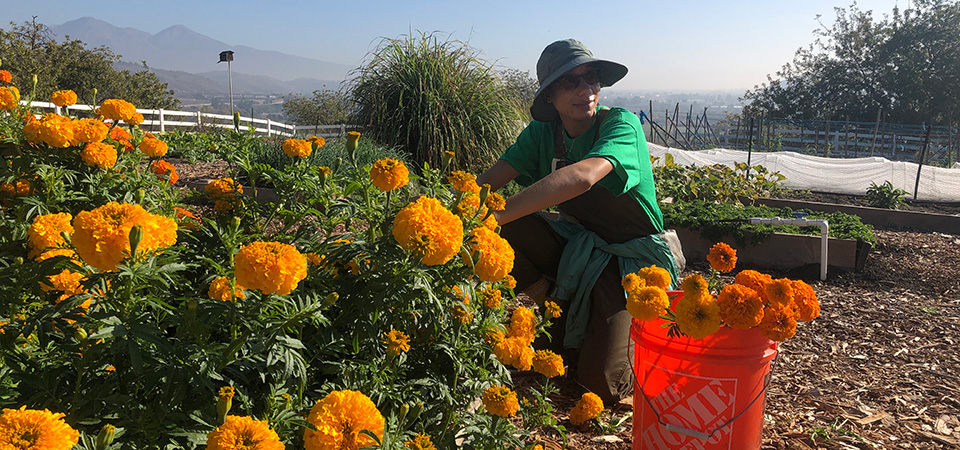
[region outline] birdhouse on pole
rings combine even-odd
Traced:
[[[234,52],[229,50],[225,51],[221,51],[219,55],[220,59],[218,62],[229,62],[233,61],[233,56]]]

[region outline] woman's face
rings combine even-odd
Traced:
[[[584,64],[573,69],[562,76],[552,83],[547,94],[546,102],[553,104],[564,123],[589,120],[594,116],[597,106],[600,89],[599,74],[596,68],[588,64]]]

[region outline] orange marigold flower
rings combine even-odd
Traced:
[[[123,148],[126,153],[132,152],[134,148],[131,141],[133,139],[131,134],[121,127],[117,126],[113,126],[109,131],[109,137]]]
[[[505,209],[505,205],[506,201],[502,195],[495,192],[490,192],[485,202],[485,206],[491,210],[496,211],[502,211]]]
[[[178,181],[178,176],[176,168],[174,165],[164,160],[155,160],[149,165],[152,172],[158,175],[167,176],[168,178],[168,183],[172,185]]]
[[[699,274],[691,274],[685,278],[680,287],[686,297],[700,297],[709,295],[708,290],[709,289],[707,281]]]
[[[663,289],[668,289],[672,281],[670,274],[666,269],[652,265],[640,269],[637,273],[644,281],[646,286],[654,286]]]
[[[646,285],[645,280],[636,273],[629,273],[622,279],[621,284],[624,290],[629,293],[634,291]]]
[[[551,301],[544,302],[545,310],[545,315],[553,319],[559,318],[562,314],[562,310],[559,305],[555,302]]]
[[[810,321],[816,318],[820,315],[820,306],[816,294],[811,286],[805,282],[800,280],[793,280],[794,302],[796,304],[797,318],[803,321]]]
[[[91,143],[100,142],[107,138],[109,130],[109,126],[98,120],[90,118],[85,118],[75,122],[74,130],[75,134],[74,138],[79,143]]]
[[[242,186],[231,178],[221,178],[209,181],[204,190],[207,197],[212,200],[232,199],[236,196],[242,193]]]
[[[282,151],[287,155],[293,157],[305,157],[310,155],[312,151],[312,147],[311,143],[305,140],[290,138],[291,139],[286,139],[282,145]]]
[[[398,330],[392,329],[384,334],[382,341],[385,346],[386,344],[386,352],[388,355],[397,356],[402,352],[408,352],[410,349],[409,340],[409,336]]]
[[[468,245],[471,250],[469,255],[463,254],[464,264],[469,265],[473,263],[471,259],[477,252],[481,253],[473,270],[482,281],[493,282],[501,280],[513,269],[515,254],[508,241],[495,232],[485,227],[476,227],[471,232],[471,238]]]
[[[5,70],[0,70],[0,83],[4,83],[7,84],[12,83],[12,75],[9,71]]]
[[[320,136],[310,136],[307,140],[311,145],[314,149],[318,149],[324,146],[326,142],[324,138]]]
[[[720,316],[725,324],[736,329],[747,329],[758,326],[763,316],[763,302],[758,293],[752,289],[738,284],[731,284],[723,287],[718,295],[717,301],[720,308]]]
[[[454,171],[448,176],[448,180],[454,189],[461,192],[479,194],[480,188],[476,181],[476,176],[468,172],[462,171]]]
[[[565,375],[565,370],[562,357],[549,350],[539,350],[535,352],[532,363],[533,370],[549,378]]]
[[[652,286],[643,286],[629,293],[626,302],[626,310],[635,318],[642,321],[647,321],[655,319],[665,312],[670,305],[670,301],[667,294],[663,289]]]
[[[432,442],[429,436],[421,433],[417,433],[413,439],[404,442],[404,446],[411,450],[436,450],[436,448]]]
[[[400,188],[409,183],[409,171],[402,161],[391,158],[384,158],[374,162],[370,170],[369,175],[372,184],[377,187],[380,191],[385,192]]]
[[[115,121],[123,121],[129,123],[134,120],[137,113],[134,105],[126,101],[119,99],[107,99],[102,103],[99,111],[102,116]]]
[[[737,261],[736,250],[725,243],[721,242],[714,245],[710,250],[707,258],[712,268],[720,272],[728,272],[733,270]]]
[[[87,277],[83,274],[64,269],[57,274],[48,276],[46,280],[40,282],[40,288],[44,291],[60,291],[63,293],[55,300],[58,303],[74,295],[87,292],[80,283]],[[90,300],[79,306],[83,308],[89,307]]]
[[[52,93],[51,95],[50,102],[60,107],[70,106],[77,103],[77,95],[74,91],[70,90],[60,90]]]
[[[360,431],[368,430],[380,439],[383,437],[385,421],[382,415],[370,398],[358,391],[343,390],[332,392],[315,404],[311,409],[306,419],[317,429],[304,428],[304,441],[306,450],[356,449],[376,445],[376,441]]]
[[[137,248],[137,253],[161,249],[175,244],[177,237],[177,224],[173,219],[150,213],[138,204],[111,202],[93,210],[80,212],[73,220],[74,233],[72,241],[79,256],[87,263],[102,271],[111,271],[126,257],[130,256],[130,231],[135,226],[141,226],[143,236]]]
[[[536,326],[536,317],[530,308],[520,306],[512,311],[510,326],[508,332],[508,337],[515,337],[521,340],[523,344],[528,345],[532,344],[535,336]]]
[[[502,296],[502,292],[498,289],[494,288],[487,288],[480,291],[480,295],[483,305],[489,308],[499,308]]]
[[[211,282],[207,293],[209,298],[222,301],[232,301],[236,299],[245,299],[245,294],[241,291],[245,288],[236,282],[235,285],[234,295],[231,298],[230,291],[230,280],[225,277],[218,277]]]
[[[134,113],[126,122],[131,125],[137,125],[141,124],[144,120],[144,116],[140,113],[138,112],[134,112]]]
[[[463,225],[460,219],[444,207],[438,200],[427,197],[420,197],[417,201],[402,208],[394,219],[392,234],[402,248],[412,252],[426,265],[437,265],[444,264],[454,257],[459,251],[463,241]]]
[[[791,338],[795,335],[797,328],[796,316],[791,307],[779,307],[771,305],[764,309],[764,315],[759,326],[763,335],[772,340],[780,342]]]
[[[33,221],[27,232],[28,244],[30,248],[29,257],[33,259],[48,249],[61,247],[67,243],[62,234],[71,234],[75,231],[71,223],[73,217],[70,213],[56,213],[36,216]]]
[[[459,304],[452,307],[450,311],[452,318],[462,324],[466,324],[472,321],[474,316],[472,311],[464,304]]]
[[[52,113],[48,113],[43,115],[39,121],[37,133],[41,141],[52,147],[61,148],[65,148],[71,146],[75,141],[75,135],[76,127],[75,123],[68,118]]]
[[[719,330],[721,323],[720,308],[713,296],[708,295],[704,296],[681,297],[676,304],[676,322],[681,332],[695,339],[701,339]]]
[[[114,146],[98,142],[93,142],[87,144],[81,152],[81,160],[86,164],[90,166],[97,167],[104,170],[112,168],[116,164],[118,156]]]
[[[767,282],[764,286],[764,291],[766,298],[770,305],[781,307],[786,307],[793,303],[794,295],[793,284],[791,280],[785,278],[781,278]]]
[[[11,110],[19,104],[20,98],[19,90],[13,86],[2,86],[0,89],[0,110]]]
[[[235,273],[237,282],[249,289],[257,289],[266,294],[278,293],[282,295],[287,295],[297,287],[298,283],[307,276],[306,258],[292,245],[276,242],[254,242],[242,246],[235,257]]]
[[[502,417],[512,417],[519,411],[519,403],[515,392],[503,385],[499,385],[486,388],[481,399],[487,412],[494,415]]]
[[[146,138],[139,144],[139,149],[145,154],[151,157],[162,157],[168,152],[168,144],[160,139],[152,138]]]
[[[0,417],[0,448],[7,449],[70,450],[79,442],[79,432],[63,421],[64,413],[54,413],[48,410],[29,410],[24,406],[18,409],[4,409]]]
[[[275,431],[269,427],[268,420],[259,421],[247,416],[237,416],[227,415],[223,424],[218,427],[207,435],[207,450],[284,450],[284,445]]]
[[[736,275],[734,279],[735,284],[744,286],[754,290],[763,298],[765,297],[764,287],[766,283],[772,281],[770,275],[753,270],[743,270]]]
[[[570,412],[570,420],[573,425],[579,426],[590,420],[597,418],[604,408],[603,403],[599,396],[591,392],[588,392],[583,394]]]
[[[513,276],[508,274],[504,277],[502,281],[507,288],[511,289],[511,290],[516,288],[517,284],[516,280]]]

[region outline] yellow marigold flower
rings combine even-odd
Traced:
[[[20,179],[11,184],[6,182],[0,182],[0,193],[4,193],[9,197],[20,197],[30,195],[31,185],[30,180]],[[7,199],[4,204],[6,206]]]
[[[245,288],[236,282],[233,298],[230,294],[230,280],[225,277],[218,277],[211,282],[208,291],[208,297],[215,300],[226,301],[231,301],[237,299],[245,299],[245,294],[241,291]]]
[[[60,107],[70,106],[77,103],[77,95],[74,91],[70,90],[60,90],[52,93],[51,95],[50,102]]]
[[[720,307],[713,296],[708,295],[706,296],[682,297],[677,301],[676,308],[676,322],[681,332],[695,339],[701,339],[719,330],[721,323]]]
[[[369,177],[373,185],[383,192],[390,191],[405,186],[409,181],[409,171],[402,161],[391,158],[383,158],[373,163],[369,173]]]
[[[13,86],[2,86],[0,89],[0,110],[11,110],[19,104],[20,98],[19,90]]]
[[[652,265],[641,269],[637,273],[642,279],[643,277],[646,286],[654,286],[663,289],[668,289],[672,281],[670,273],[665,269]]]
[[[518,360],[520,360],[525,348],[530,346],[519,338],[510,336],[505,337],[500,333],[485,337],[492,339],[499,338],[499,341],[493,342],[491,345],[494,354],[500,363],[507,365],[519,366]]]
[[[511,290],[516,289],[517,285],[517,281],[516,280],[513,276],[508,274],[508,275],[504,276],[503,280],[502,280],[505,286]]]
[[[780,307],[786,307],[793,303],[794,295],[793,284],[791,280],[785,278],[781,278],[767,282],[764,286],[764,293],[770,305]]]
[[[304,157],[309,156],[312,152],[312,144],[306,140],[290,138],[292,139],[286,139],[282,145],[282,149],[285,154],[292,157]]]
[[[309,265],[314,266],[321,266],[326,258],[326,256],[318,254],[314,252],[309,253],[303,254],[306,258]]]
[[[221,178],[209,181],[204,190],[205,194],[209,199],[214,200],[231,199],[242,193],[242,186],[231,178]]]
[[[709,286],[706,280],[698,274],[691,274],[685,278],[680,287],[684,294],[684,296],[698,297],[708,295]]]
[[[753,270],[743,270],[736,275],[734,279],[735,284],[738,284],[754,290],[763,298],[765,297],[765,291],[764,287],[766,283],[772,281],[770,275]]]
[[[485,330],[483,334],[484,342],[492,348],[498,346],[503,342],[506,337],[503,331],[495,328],[492,328]]]
[[[88,143],[81,152],[81,159],[85,164],[103,169],[110,169],[115,165],[118,157],[116,147],[99,142]]]
[[[386,351],[388,355],[396,356],[403,352],[408,352],[410,349],[409,340],[409,336],[398,330],[391,329],[390,331],[384,333],[382,341],[387,347]]]
[[[515,256],[514,251],[508,241],[495,232],[485,227],[476,227],[471,232],[471,238],[468,245],[471,249],[470,255],[480,252],[480,257],[473,270],[482,281],[493,282],[503,279],[513,268]],[[470,265],[472,261],[464,254],[464,264]]]
[[[224,423],[208,434],[207,439],[207,450],[284,450],[284,445],[275,431],[269,427],[268,421],[259,421],[247,416],[237,416],[227,415]]]
[[[471,193],[466,193],[460,201],[454,206],[453,212],[464,219],[469,219],[478,214],[478,209],[481,208],[479,195]],[[484,215],[485,211],[483,211]]]
[[[506,201],[502,195],[496,192],[489,193],[485,202],[485,206],[491,210],[496,211],[502,211],[505,209],[505,205]]]
[[[733,270],[737,261],[736,250],[729,246],[728,244],[720,242],[714,245],[710,250],[707,258],[712,268],[720,272],[728,272]]]
[[[57,248],[66,244],[63,233],[71,234],[75,231],[71,223],[73,217],[70,213],[57,213],[36,216],[27,232],[28,244],[30,248],[29,257],[33,259],[46,250],[52,248]]]
[[[162,157],[168,152],[168,144],[160,139],[152,138],[145,138],[140,144],[138,148],[145,154],[151,157]]]
[[[326,142],[325,143],[325,138],[324,138],[320,136],[310,136],[307,140],[311,145],[311,146],[316,148],[317,149],[318,149],[324,146]]]
[[[498,289],[494,288],[487,288],[480,291],[480,295],[483,305],[489,308],[499,308],[502,296],[502,292]]]
[[[772,340],[780,342],[791,338],[795,335],[797,328],[796,316],[793,310],[789,306],[779,307],[772,304],[764,309],[764,315],[759,326],[763,335]]]
[[[626,302],[626,310],[635,318],[642,321],[647,321],[655,319],[664,313],[666,309],[670,306],[670,302],[666,292],[661,288],[649,286],[645,286],[639,288],[628,295]]]
[[[144,116],[140,113],[139,112],[135,112],[126,122],[131,125],[137,125],[141,124],[144,120]]]
[[[717,298],[717,302],[720,308],[720,315],[724,324],[736,329],[747,329],[758,326],[763,316],[763,302],[758,294],[754,290],[742,285],[734,284],[723,287]]]
[[[70,450],[79,442],[79,432],[63,421],[64,413],[54,413],[48,410],[29,410],[24,405],[19,409],[4,409],[0,417],[0,449],[19,450]]]
[[[235,274],[237,282],[249,289],[257,289],[266,294],[278,293],[282,295],[288,295],[307,275],[306,270],[307,266],[306,259],[294,246],[277,242],[253,242],[242,246],[235,257]]]
[[[590,420],[597,418],[604,408],[603,403],[599,396],[591,392],[588,392],[583,394],[570,412],[570,420],[573,425],[578,426],[583,424]]]
[[[336,450],[356,449],[375,445],[375,441],[360,431],[368,430],[382,440],[385,420],[371,399],[359,391],[343,390],[332,392],[314,404],[306,420],[316,427],[316,431],[305,427],[304,438],[306,450]]]
[[[516,360],[514,361],[513,366],[517,369],[521,371],[527,371],[531,370],[532,366],[533,359],[535,355],[534,351],[529,345],[525,345],[520,348],[519,353]]]
[[[525,345],[529,345],[534,341],[536,326],[536,316],[529,308],[520,306],[512,312],[510,325],[508,335],[512,337],[518,337]]]
[[[534,355],[532,363],[533,370],[549,378],[551,378],[564,375],[565,373],[562,357],[549,350],[537,350]]]
[[[109,132],[109,126],[101,121],[91,118],[84,118],[75,122],[74,130],[75,134],[74,139],[79,143],[93,143],[102,142],[107,136]]]
[[[473,312],[468,309],[464,304],[457,304],[451,308],[451,314],[453,319],[463,324],[467,324],[473,320]]]
[[[356,131],[349,131],[351,132],[347,132],[347,136],[346,138],[348,142],[351,142],[356,143],[359,139],[361,137],[361,133]]]
[[[126,101],[119,99],[107,99],[101,104],[100,111],[101,115],[109,119],[116,121],[123,121],[132,124],[132,121],[135,121],[137,113],[134,105]]]
[[[233,201],[223,200],[214,200],[214,210],[218,213],[225,213],[233,209],[234,205]]]
[[[404,444],[408,449],[415,450],[436,450],[436,448],[432,442],[429,436],[421,433],[419,433],[411,440],[405,441]]]
[[[481,399],[487,412],[494,415],[502,417],[511,417],[515,415],[519,409],[519,403],[515,392],[503,385],[499,385],[486,388]]]
[[[448,176],[448,180],[454,189],[458,191],[476,194],[479,194],[480,188],[476,181],[476,176],[468,172],[462,171],[454,171]]]
[[[621,284],[624,290],[629,293],[633,292],[642,287],[646,286],[646,280],[636,273],[628,273],[622,280]]]
[[[138,204],[111,202],[93,210],[80,212],[73,220],[74,234],[72,240],[78,255],[87,263],[102,271],[113,271],[123,258],[130,256],[130,242],[129,237],[131,228],[138,225],[142,228],[143,236],[137,248],[138,253],[156,250],[176,244],[177,235],[177,224],[173,219],[150,213]]]
[[[793,280],[794,302],[796,306],[797,314],[797,319],[804,321],[810,321],[816,318],[820,315],[820,306],[816,294],[811,286],[805,282],[800,280]]]
[[[72,260],[79,265],[80,263],[79,258],[73,250],[69,248],[58,248],[44,251],[35,257],[36,261],[43,261],[52,258],[56,256],[63,256],[68,258]]]
[[[37,133],[41,141],[52,147],[61,148],[69,147],[75,139],[76,124],[68,118],[52,113],[46,113],[39,121]]]
[[[545,309],[545,315],[553,319],[559,318],[562,314],[562,310],[559,305],[555,302],[551,301],[547,301],[544,303]]]
[[[436,265],[445,264],[458,253],[463,241],[463,225],[460,219],[444,207],[438,200],[427,197],[420,197],[417,201],[402,208],[394,220],[392,234],[402,248],[412,252],[426,265]]]

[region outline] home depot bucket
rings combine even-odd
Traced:
[[[664,319],[642,322],[634,320],[631,335],[634,342],[634,373],[637,379],[634,388],[633,449],[743,450],[760,448],[765,390],[769,381],[770,365],[777,352],[776,343],[763,336],[758,328],[739,330],[726,327],[703,339],[684,337],[668,337]],[[674,303],[683,293],[670,291],[671,296],[679,294]]]

